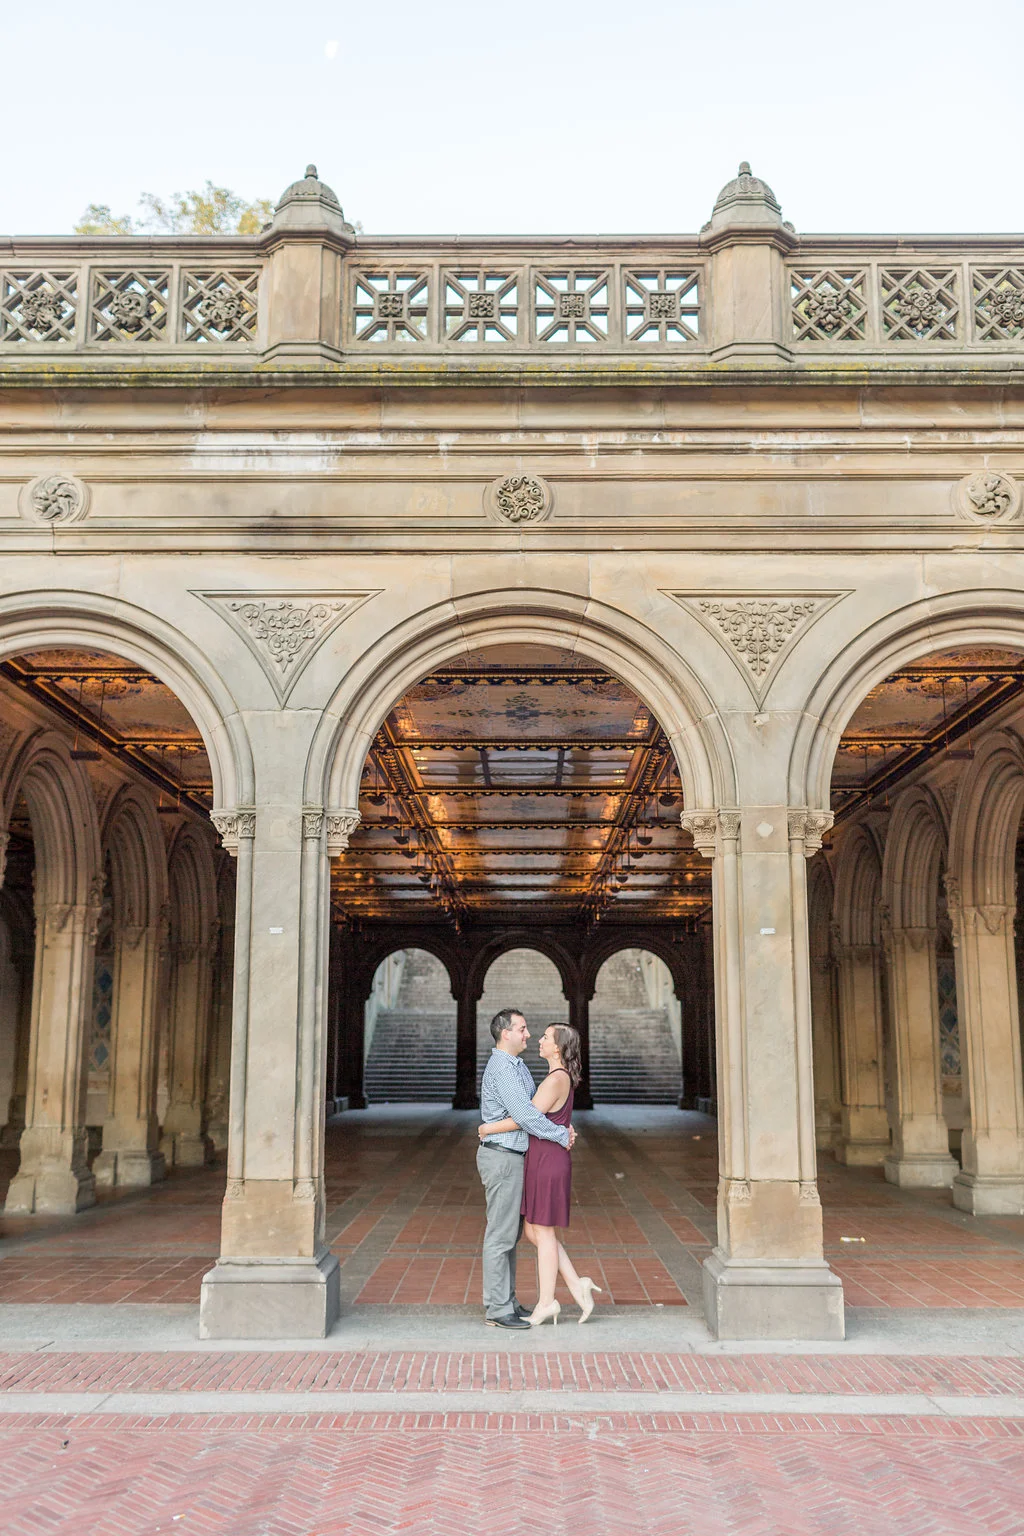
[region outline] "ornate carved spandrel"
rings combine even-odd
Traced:
[[[379,268],[353,271],[351,309],[353,321],[353,339],[358,342],[422,342],[428,338],[430,313],[430,275],[421,269]]]
[[[954,342],[958,339],[960,320],[959,272],[954,268],[901,267],[879,269],[883,338],[889,342]]]
[[[649,269],[628,269],[623,272],[624,339],[628,342],[657,343],[696,343],[701,337],[700,273],[696,270],[658,267]]]
[[[16,342],[34,344],[74,343],[75,339],[78,307],[79,273],[77,269],[22,269],[5,270],[0,276],[0,342]]]
[[[561,270],[536,272],[534,278],[534,332],[538,343],[584,344],[607,341],[609,337],[611,275],[608,269],[588,269],[566,268]]]
[[[974,335],[978,341],[1010,342],[1019,341],[1024,337],[1024,269],[1011,267],[973,267],[971,271]]]
[[[458,268],[443,271],[441,279],[443,298],[443,339],[459,343],[510,343],[519,340],[519,296],[523,275],[520,271]]]
[[[256,341],[259,269],[245,268],[217,269],[206,268],[181,271],[181,314],[180,335],[182,341],[197,344],[252,343]]]
[[[341,856],[348,847],[350,838],[360,824],[361,816],[357,809],[341,809],[325,812],[326,850],[329,858],[333,859]]]
[[[90,304],[89,340],[93,342],[146,344],[170,341],[169,312],[171,275],[167,268],[146,268],[133,269],[93,268]]]
[[[365,591],[347,593],[245,592],[200,592],[195,594],[205,602],[241,636],[255,655],[271,683],[280,703],[285,702],[299,676],[317,649],[341,622],[375,593]]]
[[[211,812],[210,819],[222,842],[223,847],[232,857],[237,856],[239,841],[255,839],[256,813],[255,808],[242,807],[229,811]]]
[[[963,478],[953,489],[954,510],[969,521],[979,523],[1008,522],[1018,517],[1021,505],[1021,492],[1019,484],[1011,477],[1001,472],[981,469]]]
[[[845,267],[813,269],[793,266],[790,270],[791,311],[794,340],[833,343],[865,340],[867,336],[868,310],[867,295],[867,268]]]

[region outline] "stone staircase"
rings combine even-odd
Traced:
[[[457,1014],[447,977],[439,962],[422,950],[408,951],[394,1008],[379,1010],[364,1073],[364,1092],[370,1104],[427,1102],[450,1103],[454,1094]]]
[[[445,974],[439,964],[421,951],[410,951],[394,1008],[379,1011],[365,1069],[365,1091],[368,1102],[451,1102],[455,1086],[456,1011]],[[604,966],[590,1012],[592,1093],[597,1104],[677,1104],[680,1088],[680,1060],[665,1009],[650,1008],[635,957],[623,951]],[[536,952],[519,949],[499,958],[488,974],[486,990],[478,1006],[477,1041],[478,1083],[491,1048],[490,1019],[503,1006],[523,1008],[533,1035],[524,1058],[537,1082],[547,1069],[534,1044],[549,1022],[568,1022],[568,1007],[554,965]]]

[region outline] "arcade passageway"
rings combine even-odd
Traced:
[[[475,1116],[426,1105],[376,1108],[335,1118],[327,1127],[327,1240],[340,1261],[343,1309],[456,1309],[472,1326],[465,1343],[473,1343],[480,1314],[479,1258],[484,1209],[474,1166]],[[669,1108],[599,1108],[582,1118],[574,1163],[574,1199],[567,1241],[577,1262],[605,1287],[589,1344],[614,1349],[614,1316],[619,1308],[701,1307],[701,1265],[715,1240],[717,1181],[716,1126],[710,1118]],[[4,1219],[0,1241],[0,1304],[18,1333],[13,1313],[26,1304],[185,1303],[198,1307],[201,1278],[217,1254],[224,1169],[218,1165],[173,1171],[164,1182],[144,1191],[101,1191],[98,1205],[74,1218]],[[946,1190],[901,1190],[886,1182],[880,1168],[850,1168],[828,1161],[820,1174],[827,1258],[842,1278],[854,1330],[857,1308],[999,1308],[1024,1306],[1024,1217],[970,1217],[951,1208]],[[526,1301],[533,1295],[532,1262],[523,1245],[520,1292]],[[5,1153],[0,1192],[15,1160]]]

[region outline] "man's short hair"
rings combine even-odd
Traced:
[[[499,1042],[504,1031],[510,1029],[514,1018],[519,1017],[525,1020],[525,1016],[520,1008],[511,1007],[500,1010],[493,1018],[490,1025],[490,1031],[495,1042]]]

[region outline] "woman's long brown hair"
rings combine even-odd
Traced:
[[[568,1072],[573,1090],[581,1081],[581,1054],[579,1033],[573,1027],[563,1024],[555,1023],[549,1026],[554,1031],[554,1039],[564,1067]]]

